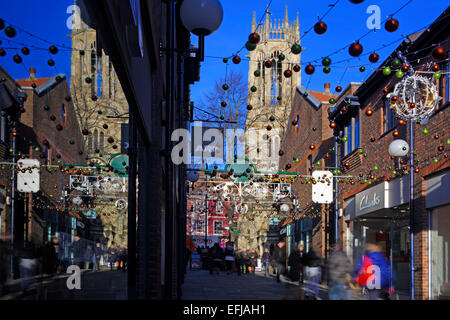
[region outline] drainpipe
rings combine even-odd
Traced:
[[[415,275],[414,252],[414,168],[414,124],[413,120],[410,120],[410,180],[410,197],[409,201],[410,211],[410,256],[411,288],[411,300],[415,300],[415,283],[414,279]]]

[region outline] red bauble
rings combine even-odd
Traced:
[[[24,46],[21,50],[22,54],[27,55],[31,52],[30,51],[29,48],[25,47]]]
[[[342,91],[342,87],[341,86],[337,86],[335,89],[336,92],[341,92]]]
[[[103,127],[104,129],[108,129],[108,125],[106,124],[104,124]]]
[[[56,54],[58,51],[57,47],[53,45],[49,47],[49,52],[53,54]]]
[[[409,65],[405,64],[401,67],[401,71],[405,73],[408,73],[410,69]]]
[[[269,131],[272,129],[272,126],[269,125],[265,128]]]
[[[313,144],[312,144],[309,146],[310,150],[314,150],[315,149],[315,145]]]
[[[431,69],[433,72],[437,72],[441,69],[440,68],[438,64],[434,64],[431,68]]]
[[[247,110],[250,110],[248,111],[252,110],[253,106],[249,104],[247,107]]]
[[[440,152],[444,151],[444,147],[445,146],[441,145],[438,147],[438,151]]]
[[[373,63],[374,63],[378,62],[380,57],[379,56],[377,53],[372,53],[369,57],[369,61]]]
[[[279,153],[280,156],[283,156],[284,155],[284,151],[280,150]]]
[[[87,129],[83,129],[82,132],[83,135],[88,135],[88,133],[89,133]]]
[[[396,137],[400,134],[399,133],[396,129],[393,133],[393,136]]]
[[[227,103],[225,102],[221,102],[221,106],[224,107],[228,106],[227,105]]]
[[[335,128],[336,127],[336,123],[332,121],[331,121],[329,125],[331,129],[332,128]]]
[[[390,19],[386,21],[385,25],[385,29],[389,32],[393,32],[397,30],[399,27],[399,21],[391,17]]]
[[[253,44],[258,44],[260,40],[260,37],[258,33],[251,33],[249,36],[248,41]]]
[[[444,59],[447,58],[447,53],[439,44],[432,52],[432,56],[435,60],[439,61]]]
[[[264,63],[264,64],[266,68],[270,68],[274,65],[273,64],[271,60],[269,60]]]
[[[296,126],[298,122],[297,120],[293,120],[292,123],[293,126]]]
[[[238,56],[234,56],[232,60],[234,62],[232,63],[239,64],[241,62],[241,58]]]
[[[309,64],[308,65],[305,69],[306,74],[310,75],[314,73],[315,71],[315,67],[313,65]]]
[[[301,69],[302,68],[298,65],[295,65],[293,68],[293,69],[295,72],[299,72]]]
[[[13,61],[18,64],[20,64],[22,61],[22,57],[19,55],[17,54],[13,56]]]
[[[397,97],[399,96],[392,96],[391,99],[392,102],[397,102],[399,98]]]
[[[354,57],[358,57],[363,52],[363,48],[359,41],[356,41],[349,47],[349,51],[350,55]]]
[[[290,78],[292,75],[292,71],[288,69],[284,71],[284,75],[286,78]]]
[[[389,93],[389,89],[388,88],[384,88],[383,90],[383,94],[387,95]]]
[[[374,111],[370,108],[369,107],[365,113],[367,116],[372,116],[373,112]]]
[[[370,140],[372,143],[376,141],[376,138],[372,137],[371,136]]]
[[[320,21],[316,23],[314,27],[315,32],[320,35],[325,33],[327,29],[327,24],[322,21]]]

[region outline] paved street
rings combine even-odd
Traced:
[[[81,275],[81,289],[77,289],[69,290],[66,285],[67,275],[61,275],[51,278],[44,279],[31,285],[25,292],[20,292],[20,281],[16,280],[11,285],[12,289],[11,292],[1,297],[0,300],[36,300],[36,293],[40,292],[38,300],[127,300],[127,273],[115,270],[111,271],[105,269],[98,272],[87,271],[83,271]]]
[[[208,271],[202,270],[188,270],[182,290],[182,299],[185,300],[299,300],[302,287],[298,287],[298,283],[291,282],[286,279],[282,279],[282,283],[277,283],[276,278],[272,275],[268,278],[265,277],[263,272],[256,272],[255,275],[247,274],[238,277],[236,273],[229,275],[222,271],[219,275],[214,274],[210,275]],[[328,287],[320,285],[318,300],[324,300],[328,299]],[[352,292],[352,300],[364,300],[365,297],[355,292]]]

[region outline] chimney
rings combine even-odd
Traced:
[[[330,94],[331,94],[330,89],[331,85],[330,83],[326,83],[324,84],[325,92],[325,93]]]
[[[30,79],[36,79],[36,69],[31,67],[32,68],[29,68],[30,75]]]

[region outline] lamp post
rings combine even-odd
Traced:
[[[216,31],[221,25],[223,18],[223,9],[219,0],[184,0],[181,6],[180,11],[181,20],[186,28],[191,32],[199,37],[198,48],[198,61],[204,61],[204,44],[205,36],[209,35]]]

